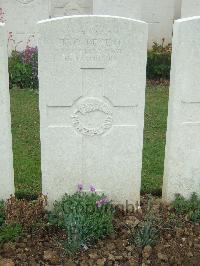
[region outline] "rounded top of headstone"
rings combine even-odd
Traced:
[[[200,16],[193,16],[191,17],[183,18],[176,20],[175,19],[175,23],[187,22],[192,21],[200,20]]]
[[[144,24],[149,25],[144,21],[135,19],[124,17],[117,16],[103,15],[73,15],[71,16],[66,16],[53,18],[39,21],[38,24],[47,23],[48,23],[65,20],[78,19],[87,19],[85,18],[92,19],[100,19],[102,18],[107,19],[120,20],[134,22],[140,24]]]

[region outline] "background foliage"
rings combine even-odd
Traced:
[[[168,44],[166,47],[164,44],[164,39],[162,45],[155,43],[154,44],[151,51],[150,49],[148,52],[147,67],[147,79],[150,80],[167,80],[170,78],[171,58],[171,52],[172,48],[171,44]]]
[[[29,88],[34,89],[38,89],[38,51],[36,46],[35,48],[27,46],[25,50],[21,52],[17,51],[13,51],[10,57],[9,58],[9,74],[10,88],[16,87],[22,89]]]

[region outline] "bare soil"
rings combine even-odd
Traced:
[[[73,258],[68,256],[60,243],[59,239],[64,239],[67,237],[63,232],[51,227],[44,227],[18,238],[15,242],[6,243],[0,247],[0,266],[15,266],[57,265],[62,265],[71,266],[79,265],[84,266],[88,265],[92,266],[97,265],[128,265],[132,266],[137,265],[153,265],[157,266],[162,265],[181,265],[185,266],[196,265],[200,265],[200,227],[199,223],[194,224],[188,221],[186,217],[175,218],[173,228],[169,228],[161,231],[160,237],[153,247],[147,246],[143,249],[139,249],[129,242],[130,236],[130,225],[133,229],[139,222],[143,220],[147,209],[147,197],[142,197],[142,203],[141,210],[135,213],[126,214],[118,211],[115,218],[114,223],[115,232],[108,237],[98,242],[87,249],[75,255]],[[169,207],[162,205],[160,199],[154,197],[153,204],[153,209],[157,215],[161,217],[165,220],[169,218],[171,211]]]

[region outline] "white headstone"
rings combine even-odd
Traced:
[[[0,200],[9,198],[10,194],[14,194],[14,189],[13,166],[12,151],[11,130],[10,106],[8,79],[8,68],[7,53],[6,38],[6,34],[4,25],[0,23],[0,126],[0,183]]]
[[[93,14],[98,15],[105,15],[118,16],[136,19],[141,19],[141,0],[93,0]]]
[[[90,184],[95,186],[98,191],[103,191],[116,202],[125,203],[126,199],[130,203],[136,203],[140,198],[140,192],[142,157],[144,113],[147,42],[147,25],[143,22],[107,16],[74,16],[44,21],[39,23],[40,34],[39,41],[39,61],[40,95],[42,166],[42,175],[43,193],[48,195],[50,204],[67,192],[70,193],[74,192],[78,183],[82,182],[87,189]]]
[[[171,43],[172,37],[172,32],[175,13],[175,4],[174,0],[138,0],[142,2],[142,16],[141,14],[142,20],[143,20],[149,24],[149,36],[148,47],[151,48],[154,42],[161,44],[162,44],[164,38],[165,40],[165,45]]]
[[[183,18],[195,16],[200,16],[200,0],[182,0],[182,2],[181,17]]]
[[[51,0],[51,17],[69,16],[72,15],[79,15],[92,14],[92,9],[93,5],[92,1],[94,0]]]
[[[173,200],[176,193],[179,193],[188,198],[194,191],[200,194],[200,73],[200,21],[200,17],[196,17],[196,18],[177,20],[174,26],[173,50],[171,78],[169,108],[167,138],[163,192],[164,200],[169,201]]]
[[[26,45],[33,46],[37,46],[37,29],[36,25],[39,20],[45,19],[49,19],[50,7],[50,0],[0,0],[0,7],[3,13],[2,19],[6,24],[7,35],[8,34],[7,38],[9,41],[9,52],[14,49],[21,50],[25,49]]]

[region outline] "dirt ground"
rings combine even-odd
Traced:
[[[199,223],[193,224],[189,222],[186,218],[181,221],[182,224],[178,226],[179,220],[175,221],[173,227],[162,231],[160,237],[153,247],[147,246],[143,249],[139,249],[130,243],[130,227],[134,228],[144,217],[147,207],[147,198],[143,197],[140,211],[136,213],[132,213],[126,214],[118,211],[115,216],[114,225],[115,230],[113,234],[106,238],[87,248],[75,256],[70,258],[65,252],[58,239],[62,239],[66,237],[63,232],[58,231],[54,228],[47,227],[38,229],[31,234],[28,234],[18,238],[15,242],[6,243],[0,247],[0,266],[21,266],[25,265],[29,266],[42,265],[62,265],[71,266],[79,265],[84,266],[88,265],[92,266],[97,265],[131,265],[129,266],[140,265],[144,266],[147,265],[181,265],[185,266],[196,265],[200,265],[200,227]],[[170,210],[167,206],[161,207],[160,199],[154,198],[153,203],[153,210],[164,219],[168,219]]]

